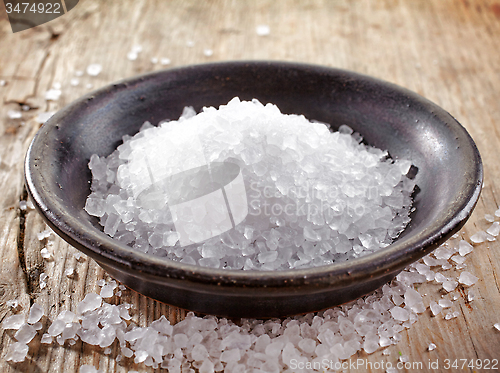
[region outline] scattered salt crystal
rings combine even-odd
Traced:
[[[67,268],[66,270],[65,268],[64,275],[69,278],[70,278],[74,277],[75,273],[75,272],[74,268]]]
[[[2,79],[1,81],[0,79],[0,86],[5,86],[6,85],[6,81]]]
[[[100,296],[103,298],[108,298],[113,296],[114,290],[117,286],[115,282],[104,285],[101,289]]]
[[[107,347],[106,349],[105,347],[104,354],[107,355],[111,354],[112,350],[111,348]]]
[[[19,206],[20,210],[24,211],[27,210],[27,202],[23,200],[22,199],[19,203]]]
[[[123,291],[127,289],[125,285],[120,284],[119,287],[118,285],[119,290]]]
[[[21,111],[15,110],[8,110],[7,114],[8,118],[13,119],[17,119],[22,118],[22,114]]]
[[[476,283],[478,279],[478,277],[474,276],[474,275],[467,271],[465,271],[461,273],[458,279],[458,282],[464,285],[469,286],[470,286]]]
[[[494,326],[494,328],[500,331],[500,323],[495,323]]]
[[[39,113],[37,116],[37,122],[42,124],[46,122],[49,119],[56,113],[54,112],[42,112],[44,113]]]
[[[85,296],[85,298],[78,304],[77,309],[78,314],[82,314],[88,311],[92,311],[96,309],[101,306],[102,302],[102,298],[101,296],[94,293],[90,293]]]
[[[70,85],[73,86],[78,86],[80,82],[81,81],[77,78],[71,78],[70,81]]]
[[[42,344],[51,344],[53,342],[53,338],[50,334],[46,333],[45,332],[42,336],[41,341]]]
[[[472,289],[468,291],[467,298],[468,302],[469,302],[473,301],[476,297],[476,295],[474,291],[474,289],[473,291]]]
[[[444,319],[447,320],[449,320],[455,318],[459,316],[459,312],[457,311],[451,312],[451,311],[447,314],[446,314]]]
[[[270,34],[270,27],[267,25],[262,24],[264,25],[259,25],[256,27],[256,31],[257,35],[262,36],[266,36]]]
[[[102,65],[93,63],[95,64],[92,64],[88,65],[86,70],[87,74],[91,76],[95,76],[99,75],[102,70]]]
[[[50,253],[46,247],[45,247],[40,250],[40,253],[42,257],[43,258],[50,261],[51,259],[52,261],[53,257],[51,253]]]
[[[441,312],[443,308],[443,307],[434,301],[433,300],[430,304],[430,308],[433,315],[435,316]]]
[[[395,320],[401,321],[405,321],[409,319],[409,312],[406,310],[400,307],[397,307],[397,306],[390,309],[390,312],[392,316]]]
[[[452,280],[447,280],[443,282],[443,289],[447,291],[447,292],[451,292],[452,291],[456,288],[458,284],[456,281]]]
[[[44,311],[43,307],[36,303],[34,303],[31,307],[29,311],[29,313],[27,321],[29,324],[34,324],[40,321],[40,320],[44,315]]]
[[[487,239],[486,232],[482,231],[479,231],[471,236],[470,239],[473,243],[481,243],[485,241]]]
[[[56,89],[52,88],[45,92],[45,99],[48,101],[57,101],[60,97],[62,93],[63,92],[59,89]]]
[[[8,300],[6,303],[7,306],[12,308],[13,309],[17,309],[19,305],[19,303],[17,299],[12,299],[14,300]]]
[[[106,281],[103,279],[101,279],[97,281],[97,285],[101,287],[105,285],[106,285]]]
[[[156,57],[152,57],[154,58],[150,58],[152,59],[150,60],[152,64],[157,64],[159,61],[160,60]]]
[[[435,345],[437,344],[431,343],[430,343],[428,347],[428,350],[431,351],[435,350],[437,346]]]
[[[45,230],[39,233],[37,233],[37,237],[40,241],[45,239],[46,238],[50,237],[51,233],[52,235],[52,230],[48,229]]]
[[[137,59],[138,55],[138,53],[134,51],[131,51],[127,53],[127,59],[131,61],[133,61]]]
[[[79,260],[79,262],[84,260],[84,258],[82,254],[82,253],[77,251],[77,253],[76,251],[73,255],[78,262]]]
[[[34,338],[37,333],[36,329],[31,325],[27,324],[23,324],[17,331],[14,336],[14,337],[17,341],[22,343],[27,344]]]
[[[448,280],[446,276],[445,276],[440,273],[436,273],[435,278],[434,278],[436,282],[441,283],[442,283]]]
[[[13,342],[9,347],[9,351],[6,357],[6,361],[19,362],[23,362],[25,359],[28,352],[29,348],[26,344],[18,342]]]
[[[91,83],[87,83],[86,86],[87,89],[92,89],[93,88],[93,84]]]
[[[473,247],[471,244],[464,240],[461,240],[459,243],[459,254],[462,256],[464,256],[468,254],[473,251]]]
[[[204,51],[203,52],[206,57],[209,57],[213,55],[213,50],[211,49],[204,49]]]
[[[160,64],[163,65],[169,65],[171,62],[172,61],[168,58],[161,58],[160,60]]]
[[[382,354],[386,356],[389,356],[390,354],[390,350],[388,349],[386,349],[382,351]]]
[[[495,218],[493,215],[489,214],[485,214],[485,220],[489,222],[494,222]]]
[[[500,231],[500,224],[499,222],[495,222],[485,231],[489,234],[496,237],[497,236],[499,235]]]
[[[4,320],[2,324],[3,329],[19,329],[25,322],[25,317],[26,316],[20,314],[16,315],[10,316],[5,319]]]
[[[462,256],[458,255],[453,255],[451,258],[451,260],[458,264],[462,264],[464,263],[466,259]]]
[[[100,371],[96,369],[93,365],[89,365],[85,364],[79,367],[79,373],[99,373]]]

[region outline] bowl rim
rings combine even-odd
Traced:
[[[370,76],[347,70],[318,65],[279,61],[253,61],[224,61],[183,66],[146,73],[116,82],[89,93],[72,102],[60,110],[43,125],[30,143],[25,160],[25,180],[27,189],[34,202],[37,209],[49,225],[62,237],[71,244],[99,262],[124,270],[136,270],[142,276],[152,279],[179,279],[185,281],[222,286],[265,287],[284,287],[300,285],[314,285],[318,287],[341,287],[363,279],[380,277],[386,274],[400,270],[433,250],[463,226],[473,210],[478,200],[483,182],[483,169],[480,154],[473,140],[464,127],[447,112],[427,99],[403,87]],[[461,193],[465,197],[461,206],[455,210],[447,222],[423,231],[403,241],[396,241],[387,247],[370,254],[343,262],[316,267],[275,271],[257,271],[217,269],[181,263],[139,252],[113,239],[97,228],[87,230],[76,217],[66,215],[63,206],[48,195],[49,188],[42,174],[36,170],[35,161],[46,136],[63,122],[65,116],[86,102],[106,95],[113,86],[140,84],[160,74],[169,74],[188,73],[193,69],[209,69],[213,67],[236,66],[244,67],[249,65],[281,68],[312,69],[319,72],[344,74],[354,79],[361,79],[406,96],[410,100],[433,109],[440,119],[455,127],[464,143],[469,145],[468,149],[461,148],[473,159],[475,180],[468,185],[468,189]]]

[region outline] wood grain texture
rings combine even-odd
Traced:
[[[57,110],[86,92],[122,78],[167,67],[222,60],[260,59],[298,61],[348,69],[390,81],[415,91],[449,111],[471,134],[483,157],[485,176],[484,189],[474,214],[460,234],[467,240],[474,232],[489,227],[483,215],[495,212],[500,200],[500,61],[500,3],[486,0],[331,0],[209,0],[134,0],[81,0],[74,10],[52,22],[13,35],[2,3],[0,7],[0,79],[7,81],[0,91],[0,319],[13,313],[4,302],[17,298],[25,312],[34,301],[44,306],[49,318],[65,309],[74,310],[86,293],[98,291],[97,280],[109,277],[93,260],[76,261],[76,250],[55,236],[40,242],[36,235],[46,227],[34,210],[20,211],[19,201],[26,198],[22,175],[24,154],[39,125],[35,119],[38,113]],[[443,313],[433,318],[428,309],[412,327],[402,333],[402,342],[389,348],[391,354],[385,357],[380,350],[369,356],[361,352],[350,360],[361,358],[373,363],[384,361],[395,362],[401,352],[411,362],[424,362],[423,370],[404,369],[400,372],[435,371],[427,367],[428,361],[451,359],[500,359],[500,333],[492,325],[500,321],[500,244],[496,241],[477,245],[467,261],[467,269],[481,279],[473,288],[478,298],[470,303],[465,300],[468,289],[454,291],[458,298],[453,307],[461,316],[451,320],[443,320]],[[77,372],[81,364],[92,364],[104,372],[153,371],[128,360],[116,364],[117,346],[108,357],[101,349],[78,343],[73,346],[41,345],[38,338],[30,344],[29,360],[20,364],[8,364],[4,359],[13,334],[2,330],[0,334],[0,372]],[[127,289],[120,300],[133,304],[133,320],[143,327],[164,313],[172,323],[184,319],[185,311],[153,301]],[[78,86],[69,85],[76,71],[85,69],[91,63],[101,63],[104,71],[96,77],[83,75]],[[418,288],[428,302],[441,298],[438,284],[425,284]],[[44,94],[56,81],[62,85],[62,97],[56,101],[45,101]],[[7,111],[20,109],[22,105],[30,106],[21,119],[9,119]],[[125,57],[134,44],[144,49],[135,62]],[[254,30],[258,24],[269,24],[271,34],[261,38]],[[55,258],[51,261],[43,260],[39,250],[46,245]],[[171,59],[171,65],[151,64],[152,57]],[[41,272],[49,274],[47,287],[41,290],[39,280]],[[67,268],[75,268],[75,278],[68,278],[64,273]],[[426,351],[430,341],[437,344],[436,351]],[[213,49],[213,56],[205,56],[204,49]]]

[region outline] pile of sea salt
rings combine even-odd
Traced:
[[[282,114],[274,104],[263,105],[256,100],[243,102],[236,98],[219,108],[206,107],[197,116],[192,108],[186,108],[179,120],[161,122],[157,128],[146,122],[135,137],[123,137],[123,143],[108,158],[92,155],[89,165],[92,172],[92,192],[87,199],[85,209],[91,215],[99,217],[105,233],[139,251],[191,264],[219,268],[257,270],[279,270],[325,265],[374,252],[389,245],[408,224],[414,182],[407,177],[411,161],[390,159],[386,151],[363,145],[361,136],[344,124],[337,132],[330,132],[328,125],[309,121],[303,116]],[[225,170],[222,179],[234,171],[235,179],[209,190],[208,184],[215,183],[215,166]],[[193,176],[191,170],[202,170]]]

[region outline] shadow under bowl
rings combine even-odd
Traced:
[[[31,143],[26,157],[25,174],[27,189],[39,211],[54,231],[72,245],[97,261],[111,276],[140,293],[172,305],[203,313],[232,317],[275,317],[315,311],[347,302],[372,291],[390,280],[406,266],[430,252],[461,228],[470,215],[479,197],[483,176],[480,155],[473,141],[464,128],[447,112],[420,96],[401,87],[353,72],[319,66],[279,62],[245,61],[197,65],[160,71],[125,80],[90,93],[62,109],[43,125]],[[276,104],[283,113],[303,114],[306,118],[330,124],[333,130],[345,123],[361,134],[368,144],[388,151],[393,158],[411,159],[418,189],[414,199],[415,210],[411,216],[412,220],[399,238],[388,247],[370,255],[340,263],[314,268],[280,271],[246,271],[212,269],[184,264],[140,253],[104,234],[96,218],[88,215],[83,208],[90,192],[91,174],[87,166],[91,155],[108,156],[122,141],[122,136],[136,134],[145,120],[155,124],[166,119],[177,119],[185,106],[193,106],[197,112],[204,106],[220,106],[236,96],[243,100],[256,98],[262,102]]]

